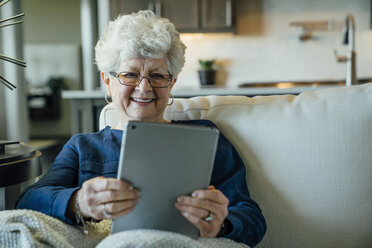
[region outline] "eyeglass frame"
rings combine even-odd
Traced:
[[[151,84],[151,80],[150,76],[145,77],[140,74],[138,74],[139,76],[139,78],[136,84],[131,85],[129,84],[122,83],[122,81],[119,77],[120,74],[123,73],[132,73],[134,72],[125,71],[118,73],[112,71],[108,73],[110,74],[110,75],[117,78],[120,84],[126,86],[136,86],[140,85],[143,79],[146,78],[149,84],[152,88],[167,88],[171,84],[173,77],[173,75],[171,74],[166,74],[158,73],[156,74],[160,74],[165,77],[168,77],[168,82],[169,82],[167,86],[163,86],[159,87],[160,86],[154,86]],[[124,83],[124,80],[123,81]]]

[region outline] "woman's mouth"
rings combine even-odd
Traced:
[[[147,98],[141,98],[131,97],[132,100],[138,103],[148,103],[153,101],[155,99]]]

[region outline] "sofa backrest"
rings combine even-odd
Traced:
[[[217,96],[197,97],[189,99],[176,99],[173,105],[167,108],[165,115],[166,119],[208,119],[214,122],[218,127],[236,147],[247,167],[247,182],[251,195],[260,205],[267,220],[268,232],[258,247],[371,247],[372,241],[372,83],[359,86],[341,87],[302,93],[297,96],[290,95],[246,97],[242,96]],[[108,124],[112,125],[116,122],[113,106],[108,105],[101,115],[101,128]]]

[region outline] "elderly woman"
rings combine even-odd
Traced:
[[[141,11],[135,14],[121,16],[109,24],[96,46],[96,61],[107,91],[119,113],[121,121],[115,126],[106,128],[96,133],[74,135],[63,148],[48,173],[22,195],[17,204],[17,208],[33,209],[58,218],[70,224],[78,224],[92,219],[97,220],[112,219],[129,214],[140,200],[140,192],[127,182],[116,179],[124,123],[129,120],[163,123],[183,123],[206,126],[215,126],[208,120],[182,121],[167,121],[163,117],[166,106],[173,102],[171,91],[184,64],[185,47],[174,27],[167,19],[159,18],[149,11]],[[250,198],[245,179],[246,174],[244,164],[232,144],[221,134],[219,139],[210,188],[194,191],[191,196],[180,196],[175,205],[182,215],[199,229],[201,237],[224,237],[253,246],[260,242],[266,230],[265,220],[258,205]]]

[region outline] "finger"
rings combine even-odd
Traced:
[[[86,181],[89,182],[86,186],[90,189],[95,191],[114,190],[122,191],[129,190],[133,188],[132,185],[127,182],[113,178],[110,178],[99,177],[95,178],[91,181]]]
[[[228,213],[227,204],[223,204],[217,203],[213,201],[204,199],[200,199],[193,197],[182,196],[177,199],[177,203],[181,204],[185,206],[190,206],[198,208],[201,208],[209,212],[212,212],[219,219],[224,219],[227,215]]]
[[[210,211],[207,210],[202,208],[195,207],[188,205],[184,205],[177,202],[175,205],[176,208],[181,212],[186,212],[195,216],[199,218],[204,219],[209,216],[210,212]]]
[[[101,214],[102,210],[101,207],[103,203],[115,202],[118,201],[118,202],[128,200],[134,200],[139,199],[140,193],[138,190],[134,190],[120,191],[115,190],[101,191],[97,192],[92,190],[87,192],[86,189],[82,188],[78,199],[81,212],[85,216],[93,216],[96,218],[102,218]],[[121,208],[123,209],[127,208],[124,204]]]
[[[198,228],[200,232],[200,236],[203,237],[215,237],[217,234],[219,230],[220,224],[221,223],[216,221],[212,222],[207,222],[203,220],[198,217],[191,214],[187,212],[181,212],[184,217]]]
[[[141,193],[137,190],[128,190],[124,191],[110,190],[106,190],[108,191],[104,191],[96,192],[94,195],[95,203],[99,204],[111,202],[121,201],[130,200],[134,200],[139,199]]]
[[[124,190],[131,189],[131,185],[127,182],[123,181],[113,178],[107,178],[100,176],[102,177],[97,177],[89,180],[83,183],[82,187],[88,192],[97,191],[110,190],[108,189],[117,190]]]
[[[228,198],[219,190],[214,189],[211,189],[207,190],[198,190],[192,193],[192,196],[196,198],[203,199],[207,199],[213,201],[217,203],[224,204],[228,203]]]
[[[216,209],[219,209],[225,206],[219,203],[217,203],[208,199],[201,199],[193,197],[186,196],[182,196],[177,198],[177,202],[183,205],[187,205],[205,209],[206,210],[211,212],[215,212]]]
[[[100,204],[102,205],[97,205],[102,208],[102,215],[103,215],[101,219],[111,219],[111,214],[106,211],[106,205],[104,204]]]
[[[127,201],[117,202],[102,204],[95,206],[93,211],[96,219],[111,219],[115,217],[115,216],[122,215],[133,209],[134,209],[138,202],[138,200],[131,200]]]
[[[107,203],[99,205],[100,206],[105,206],[101,208],[107,211],[105,212],[108,213],[111,217],[120,213],[128,211],[128,210],[133,208],[138,204],[139,200],[125,200],[127,201],[113,202]]]
[[[136,205],[131,208],[126,209],[110,215],[111,217],[111,219],[115,219],[122,216],[126,215],[133,211],[135,209]]]
[[[200,231],[206,229],[206,228],[209,223],[205,222],[204,220],[197,216],[193,215],[188,212],[181,212],[182,215],[189,221],[197,227]]]

